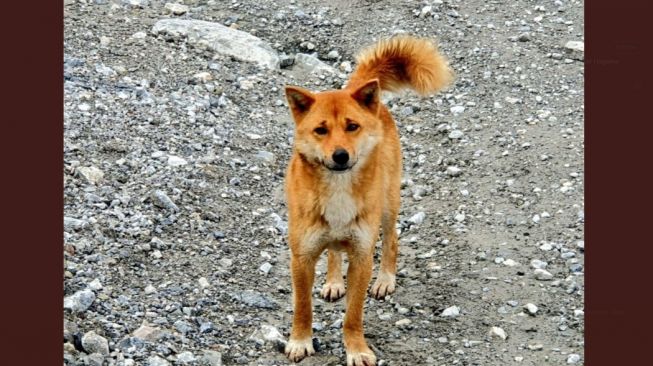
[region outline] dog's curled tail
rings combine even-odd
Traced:
[[[453,79],[453,74],[445,57],[440,54],[436,44],[429,39],[403,35],[398,35],[388,39],[382,40],[361,52],[356,58],[358,66],[350,78],[349,86],[354,87],[373,79],[379,80],[381,90],[396,91],[406,88],[412,89],[421,95],[427,95],[437,92],[450,84]]]

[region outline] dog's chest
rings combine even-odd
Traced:
[[[327,197],[323,204],[323,217],[328,224],[330,230],[336,234],[347,230],[354,221],[358,213],[358,209],[356,201],[351,192],[351,184],[348,179],[336,178],[331,182],[327,195]]]

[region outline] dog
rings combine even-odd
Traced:
[[[285,187],[289,218],[288,240],[291,253],[290,260],[294,311],[290,338],[285,348],[285,354],[293,363],[315,353],[312,341],[312,290],[315,274],[315,265],[323,251],[328,250],[328,269],[321,296],[328,301],[336,301],[347,293],[343,337],[348,365],[376,365],[376,356],[366,343],[363,328],[363,307],[372,274],[374,253],[380,226],[382,233],[382,254],[379,272],[369,294],[380,300],[395,291],[398,245],[395,225],[400,207],[400,191],[402,159],[398,130],[388,109],[380,100],[380,92],[411,89],[421,95],[436,93],[451,83],[453,75],[446,59],[431,40],[405,35],[399,35],[380,41],[364,50],[357,56],[357,66],[344,89],[315,92],[296,86],[285,86],[285,93],[295,125],[293,153],[286,172]],[[347,290],[342,275],[342,251],[348,256]]]

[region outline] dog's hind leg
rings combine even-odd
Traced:
[[[395,291],[398,247],[398,239],[395,227],[399,208],[399,198],[390,194],[388,205],[382,219],[382,251],[381,262],[377,277],[371,289],[370,294],[377,299],[382,299]]]
[[[342,274],[342,255],[339,251],[328,249],[328,266],[326,278],[326,281],[321,291],[321,296],[328,301],[335,301],[343,297],[345,293],[345,285]]]

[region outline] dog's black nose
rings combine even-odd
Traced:
[[[333,161],[338,164],[343,165],[347,163],[349,159],[349,155],[347,151],[345,149],[339,148],[337,149],[336,149],[332,156]]]

